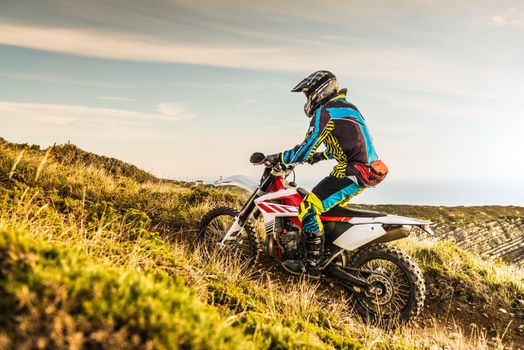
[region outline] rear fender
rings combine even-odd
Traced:
[[[387,232],[382,226],[382,224],[369,224],[365,225],[353,225],[338,237],[334,240],[333,244],[345,250],[351,251],[356,249],[387,234]]]
[[[428,225],[432,222],[425,220],[421,220],[402,216],[392,215],[388,214],[383,216],[369,218],[367,217],[355,217],[351,218],[350,223],[355,225],[362,224],[373,224],[378,223],[388,225],[410,225],[417,226]]]
[[[336,228],[331,231],[334,235],[334,239],[333,244],[345,250],[351,251],[366,245],[378,243],[385,243],[405,238],[410,235],[411,231],[409,226],[395,225],[397,226],[383,226],[382,224],[354,225],[346,225],[350,227],[346,229],[343,233],[337,232]],[[434,234],[428,224],[426,225],[416,225],[430,234]],[[341,227],[337,227],[339,232]],[[340,226],[343,224],[339,224],[336,226]],[[328,242],[330,237],[328,235]]]
[[[432,222],[430,221],[401,216],[388,214],[384,216],[378,217],[369,218],[361,217],[356,217],[352,218],[349,222],[354,225],[382,224],[388,226],[394,227],[403,226],[415,226],[420,228],[430,235],[435,235],[431,227]]]

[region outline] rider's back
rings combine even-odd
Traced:
[[[331,132],[324,138],[324,143],[329,151],[338,162],[331,175],[338,177],[342,177],[346,175],[346,170],[348,166],[354,163],[369,164],[375,162],[378,158],[375,148],[364,118],[356,107],[345,99],[345,94],[341,94],[328,102],[323,106],[321,112],[321,119],[328,120],[326,127]]]

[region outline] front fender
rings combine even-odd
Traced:
[[[259,187],[259,182],[253,178],[243,175],[234,175],[215,181],[214,186],[237,186],[249,191],[254,192]]]

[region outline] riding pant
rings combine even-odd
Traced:
[[[306,236],[311,236],[321,231],[323,227],[320,217],[321,214],[338,205],[345,206],[354,197],[363,191],[365,188],[360,186],[348,177],[339,178],[334,176],[328,176],[315,186],[311,192],[305,197],[299,208],[298,216],[302,223],[302,229]]]

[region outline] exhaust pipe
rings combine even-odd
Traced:
[[[389,229],[388,229],[386,234],[366,244],[384,243],[396,240],[402,239],[408,237],[411,233],[409,229],[407,229],[402,226],[396,226]]]

